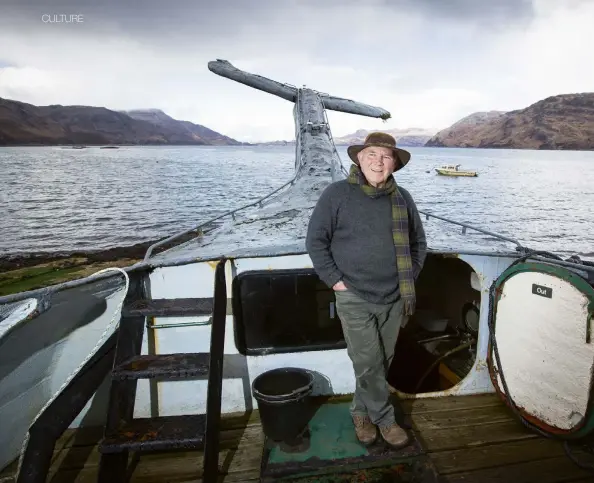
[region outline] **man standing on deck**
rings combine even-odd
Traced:
[[[394,137],[384,133],[370,133],[362,145],[349,146],[348,154],[353,162],[348,179],[332,183],[322,192],[310,219],[306,241],[306,246],[314,267],[321,280],[335,291],[336,309],[341,320],[348,353],[353,365],[356,384],[351,410],[357,438],[365,445],[373,444],[377,438],[377,427],[384,440],[391,446],[397,448],[408,444],[407,432],[396,423],[393,407],[389,401],[389,390],[386,378],[393,357],[399,329],[415,311],[415,282],[423,266],[426,255],[426,241],[421,219],[411,195],[396,183],[392,173],[404,167],[410,159],[410,153],[397,147]]]

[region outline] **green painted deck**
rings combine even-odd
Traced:
[[[434,465],[446,483],[497,483],[504,482],[525,483],[594,482],[594,474],[580,469],[566,456],[560,442],[545,439],[528,430],[514,418],[512,414],[494,394],[471,396],[453,396],[442,398],[401,401],[402,408],[413,424],[416,437],[424,444]],[[226,416],[221,423],[220,482],[253,482],[259,480],[264,440],[257,410],[252,413]],[[96,483],[99,458],[97,445],[102,433],[102,428],[86,428],[77,431],[69,429],[56,445],[51,473],[47,481],[53,483]],[[131,482],[138,483],[201,483],[202,454],[198,452],[173,452],[169,453],[134,455],[130,460]],[[0,483],[12,483],[16,464],[0,473]]]
[[[396,450],[390,448],[380,439],[367,448],[357,440],[349,410],[350,401],[335,402],[327,405],[323,399],[311,409],[315,412],[308,425],[307,436],[296,450],[266,440],[262,460],[262,477],[264,483],[280,481],[291,483],[339,483],[351,481],[353,472],[357,473],[358,480],[370,483],[386,481],[386,473],[403,478],[410,477],[410,483],[436,483],[437,472],[418,438],[418,434],[410,431],[411,443],[403,448]],[[398,407],[398,420],[405,428],[412,428],[412,423]],[[339,472],[346,473],[351,472],[350,476],[337,476]],[[427,473],[431,473],[432,479],[428,477]]]

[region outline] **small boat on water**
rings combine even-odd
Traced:
[[[436,168],[436,172],[440,175],[446,176],[463,177],[477,177],[478,173],[476,171],[460,170],[460,164],[455,165],[444,165],[440,168]]]
[[[505,249],[430,249],[416,285],[419,309],[401,331],[388,375],[400,424],[409,430],[411,445],[397,451],[378,443],[368,449],[357,442],[347,408],[356,384],[332,290],[318,280],[304,243],[310,213],[326,186],[347,176],[333,141],[325,109],[385,119],[390,115],[383,109],[278,82],[237,69],[227,61],[218,60],[207,64],[212,72],[293,102],[296,133],[295,169],[287,182],[264,197],[150,246],[143,261],[124,269],[109,269],[89,277],[48,287],[0,297],[0,470],[0,482],[41,483],[46,481],[97,482],[228,481],[378,481],[453,482],[515,481],[586,482],[593,476],[572,460],[569,441],[584,441],[594,433],[594,344],[591,336],[594,313],[594,263],[529,249],[512,238],[420,210],[429,219],[476,231],[510,246]],[[196,230],[196,238],[172,247],[176,240]]]

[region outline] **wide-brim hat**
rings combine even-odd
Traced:
[[[360,165],[356,155],[365,148],[373,146],[390,148],[392,149],[395,161],[395,171],[397,171],[406,165],[409,161],[411,157],[410,152],[397,147],[395,138],[389,134],[381,132],[373,132],[366,137],[364,144],[352,145],[347,148],[347,152],[350,158],[355,164]]]

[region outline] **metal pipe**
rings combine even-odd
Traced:
[[[158,329],[175,328],[195,326],[204,326],[212,324],[212,317],[207,320],[208,321],[192,322],[179,323],[161,324],[151,324],[147,322],[146,326],[148,330],[149,329]]]
[[[424,344],[436,341],[444,340],[448,340],[457,338],[461,338],[459,334],[449,334],[445,335],[442,335],[425,339],[418,341],[419,344]]]
[[[427,377],[437,364],[439,363],[444,359],[455,353],[459,352],[467,348],[472,346],[476,341],[472,340],[462,344],[451,350],[446,352],[432,363],[420,379],[415,388],[413,393],[417,393],[422,384]]]

